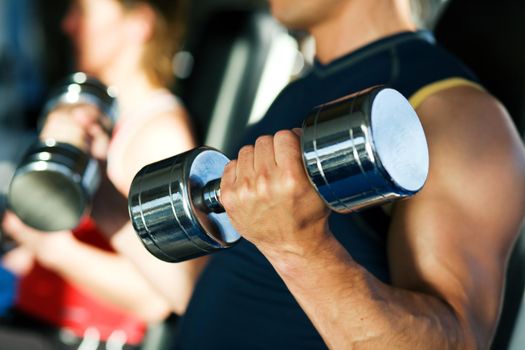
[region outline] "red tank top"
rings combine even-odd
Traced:
[[[51,271],[36,263],[32,270],[20,281],[17,303],[17,308],[33,316],[58,327],[70,329],[77,337],[82,337],[88,328],[95,328],[98,332],[101,340],[106,341],[114,331],[120,331],[126,334],[128,344],[136,345],[142,341],[146,327],[145,323],[136,317],[102,301],[97,300]],[[109,244],[97,229],[92,220],[86,219],[73,232],[74,236],[81,241],[107,251],[113,251]]]

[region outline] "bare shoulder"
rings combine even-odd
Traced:
[[[178,147],[179,146],[186,148],[182,141],[191,141],[193,135],[191,122],[187,112],[182,106],[178,106],[178,107],[170,111],[151,116],[138,133],[136,137],[143,139],[147,139],[153,142],[153,143],[145,147],[152,147],[157,143],[156,140],[163,144],[164,146],[171,145]],[[161,139],[162,135],[167,137],[165,139]]]
[[[507,176],[521,177],[525,175],[525,160],[522,142],[507,111],[499,101],[486,92],[472,87],[456,87],[438,93],[430,97],[417,109],[427,136],[431,160],[431,172],[436,173],[446,168],[450,174],[461,175],[464,171],[469,176],[473,176],[473,171],[478,172],[478,176],[483,175],[500,176],[502,181]],[[490,177],[487,184],[494,183],[494,179]]]
[[[134,149],[138,154],[142,154],[142,159],[149,162],[156,161],[170,155],[184,151],[194,146],[194,140],[191,122],[186,111],[182,107],[178,107],[174,110],[149,117],[147,122],[143,124],[139,131],[138,129],[133,136],[133,141],[130,145],[130,150]]]
[[[430,169],[429,178],[421,197],[428,198],[448,196],[451,202],[479,221],[483,221],[483,217],[501,222],[499,226],[501,230],[507,221],[512,227],[521,222],[525,209],[525,155],[522,142],[507,111],[499,101],[486,92],[472,87],[456,87],[438,93],[428,98],[417,110],[423,125],[429,145],[430,159]],[[491,212],[501,214],[499,218],[491,216]]]
[[[469,232],[457,237],[464,237],[467,241],[478,238],[481,243],[484,238],[504,255],[513,241],[523,218],[525,211],[525,154],[522,142],[507,111],[498,100],[486,92],[472,87],[455,87],[435,94],[425,100],[417,110],[427,137],[430,156],[430,169],[428,179],[422,191],[414,198],[399,206],[405,210],[397,211],[407,220],[431,227],[423,223],[433,222],[435,228],[439,228],[441,237],[458,234],[458,230]],[[425,230],[432,236],[432,230]],[[447,233],[442,233],[446,226]]]
[[[124,147],[118,151],[118,159],[112,160],[121,167],[119,179],[116,180],[126,192],[135,174],[146,165],[169,157],[178,154],[195,147],[195,141],[190,120],[187,113],[183,107],[179,107],[174,110],[149,117],[147,122],[142,125],[139,130],[134,130],[133,134],[129,135]]]
[[[503,149],[507,147],[516,147],[521,149],[521,141],[508,113],[501,103],[487,92],[468,86],[464,86],[444,90],[428,97],[417,110],[430,142],[431,143],[444,137],[455,146],[475,147],[480,144],[487,146],[486,142],[490,142],[497,149]],[[460,136],[459,138],[453,136]]]

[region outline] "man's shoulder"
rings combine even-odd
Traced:
[[[416,109],[419,114],[424,117],[441,115],[441,119],[449,119],[460,123],[462,118],[475,118],[477,123],[483,122],[485,118],[491,118],[506,119],[508,114],[504,106],[494,97],[483,88],[473,85],[460,85],[441,90],[431,95]]]
[[[450,151],[453,146],[457,151],[464,150],[472,155],[479,153],[487,154],[488,150],[492,153],[498,153],[521,154],[522,143],[510,117],[504,106],[495,98],[484,90],[470,86],[457,86],[437,92],[426,99],[417,110],[419,116],[423,124],[428,139],[435,144],[447,144],[442,146]],[[444,152],[450,158],[449,152]],[[493,157],[497,159],[504,159],[501,157]],[[476,159],[482,159],[479,155]]]
[[[404,94],[407,98],[411,99],[420,93],[419,102],[423,101],[421,94],[422,91],[426,91],[425,97],[445,87],[474,84],[478,84],[478,79],[471,69],[464,64],[461,60],[438,45],[437,43],[423,40],[414,40],[414,41],[403,43],[397,46],[395,52],[391,80],[389,85]]]

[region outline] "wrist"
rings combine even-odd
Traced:
[[[282,245],[270,247],[257,247],[269,261],[276,270],[282,275],[291,277],[300,275],[305,273],[305,269],[309,270],[314,269],[324,270],[333,263],[333,259],[340,260],[353,261],[347,251],[341,245],[329,230],[327,229],[314,241],[305,238],[305,242],[293,245]]]
[[[324,247],[327,241],[333,237],[327,223],[327,219],[314,224],[310,224],[307,226],[298,226],[286,225],[271,234],[265,235],[263,239],[253,239],[245,237],[253,243],[265,256],[277,258],[281,256],[284,257],[288,256],[303,257],[308,257]]]
[[[72,257],[76,256],[78,251],[78,246],[81,244],[68,232],[58,232],[56,233],[45,233],[48,235],[55,235],[53,236],[46,237],[47,241],[43,242],[40,248],[35,254],[38,261],[45,267],[55,271],[59,271],[70,264]]]

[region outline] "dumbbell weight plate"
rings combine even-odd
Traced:
[[[90,159],[88,155],[71,145],[49,140],[33,144],[16,170],[9,188],[9,206],[23,222],[37,229],[44,231],[55,231],[71,229],[77,226],[81,217],[89,210],[89,202],[85,201],[92,196],[100,181],[98,161]]]
[[[301,140],[304,164],[311,182],[325,201],[335,212],[348,213],[415,194],[424,184],[428,173],[429,161],[427,144],[423,129],[417,115],[407,100],[398,91],[388,88],[377,87],[315,108],[303,124],[303,134]]]
[[[101,112],[99,122],[103,129],[110,133],[117,120],[118,112],[118,108],[113,90],[105,85],[100,81],[81,72],[77,72],[69,76],[54,89],[51,94],[52,97],[48,100],[43,109],[43,117],[41,123],[45,121],[47,115],[56,108],[61,105],[70,105],[83,104],[95,106]]]
[[[206,147],[201,147],[175,156],[145,167],[136,175],[133,181],[128,199],[131,220],[145,247],[154,255],[160,259],[171,262],[181,261],[208,254],[214,251],[229,247],[240,239],[239,235],[234,229],[228,219],[226,213],[209,213],[202,210],[195,203],[196,192],[207,183],[221,177],[225,166],[230,160],[219,151]]]

